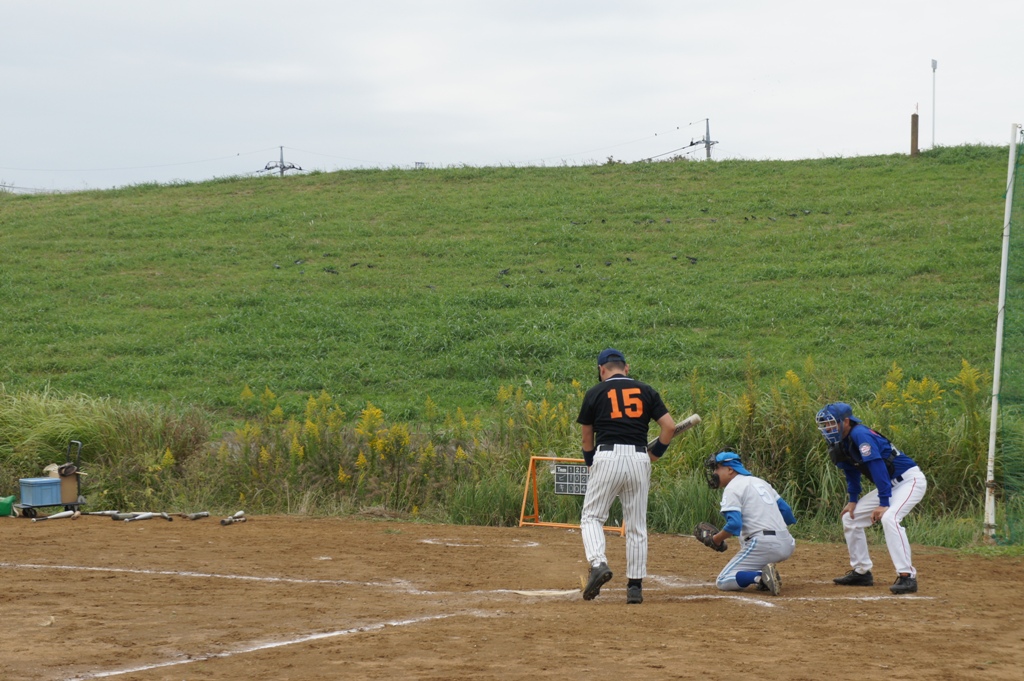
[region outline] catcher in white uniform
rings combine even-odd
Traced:
[[[738,454],[724,450],[705,461],[707,483],[713,489],[724,487],[720,511],[727,521],[721,531],[709,523],[700,523],[695,529],[695,536],[708,546],[718,551],[725,551],[727,547],[725,540],[732,536],[740,537],[740,549],[719,574],[715,583],[720,590],[733,591],[756,585],[758,590],[768,591],[773,595],[778,595],[782,584],[775,564],[790,558],[795,548],[795,542],[786,527],[796,522],[792,509],[766,481],[754,476],[744,467]]]
[[[620,498],[626,532],[627,604],[643,603],[642,580],[646,575],[647,553],[647,508],[652,463],[664,454],[675,434],[675,423],[658,393],[651,386],[628,377],[629,368],[622,353],[609,347],[598,355],[599,383],[590,389],[584,397],[577,421],[582,427],[582,454],[590,472],[582,510],[580,526],[587,559],[591,566],[588,581],[583,591],[583,600],[592,600],[612,577],[605,553],[606,547],[603,526],[616,495]],[[648,426],[653,419],[660,427],[659,437],[648,450],[647,442]]]

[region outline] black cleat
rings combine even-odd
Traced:
[[[836,578],[832,581],[837,585],[856,586],[873,586],[873,576],[871,572],[859,573],[854,570],[849,570],[844,576]]]
[[[643,601],[642,586],[638,585],[631,585],[627,587],[627,593],[626,604],[641,604]]]
[[[593,599],[599,595],[601,587],[611,579],[613,574],[606,562],[598,565],[591,567],[587,584],[583,591],[583,599],[588,601]]]
[[[899,575],[894,584],[890,586],[890,591],[895,594],[902,594],[917,593],[917,581],[915,577]]]

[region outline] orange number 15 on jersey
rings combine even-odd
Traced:
[[[628,388],[621,391],[622,401],[626,416],[630,418],[639,418],[643,413],[643,404],[639,396],[641,391],[640,388]],[[624,414],[620,409],[618,392],[616,389],[612,389],[607,392],[607,396],[611,403],[611,418],[615,419],[622,418]]]

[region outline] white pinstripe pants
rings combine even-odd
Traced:
[[[889,507],[881,520],[887,547],[897,573],[908,573],[914,578],[917,573],[911,562],[911,550],[906,531],[901,522],[924,496],[927,486],[925,476],[917,466],[904,473],[902,482],[893,484]],[[870,516],[879,505],[878,491],[874,489],[858,500],[852,520],[850,514],[843,515],[844,532],[850,557],[851,567],[862,572],[872,569],[865,529],[872,524]]]
[[[607,561],[605,536],[603,527],[608,517],[611,506],[616,496],[620,498],[626,532],[626,545],[627,579],[643,579],[646,575],[648,538],[647,531],[647,509],[651,471],[651,461],[645,450],[638,450],[631,445],[615,445],[613,451],[600,450],[596,453],[589,473],[588,484],[581,515],[580,527],[587,559],[591,565]]]

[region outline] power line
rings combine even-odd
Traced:
[[[703,144],[710,160],[710,147],[718,142],[710,140],[709,119],[705,118],[639,138],[585,151],[524,161],[523,165],[555,159],[599,152],[650,140],[676,132],[685,127],[689,127],[704,122],[706,126],[705,137],[700,140],[692,140],[689,144],[642,160],[650,160],[681,151],[688,154],[693,152],[687,150]],[[30,172],[72,173],[143,170],[192,165],[226,160],[266,152],[274,147],[242,152],[231,155],[198,160],[149,165],[67,169],[68,168],[33,168],[0,166],[0,170]],[[280,158],[278,162],[269,162],[263,169],[252,171],[232,173],[236,176],[253,176],[276,169],[283,176],[287,170],[305,170],[299,165],[284,161],[283,146],[279,146]],[[0,191],[18,190],[20,191],[57,193],[65,191],[82,191],[78,189],[52,189],[7,184],[0,180]],[[287,148],[300,153],[339,159],[372,165],[371,161],[289,147]]]
[[[672,129],[654,133],[648,136],[607,146],[600,148],[568,154],[557,155],[533,159],[531,161],[543,162],[544,161],[601,152],[616,148],[650,140],[660,136],[678,131],[683,127],[689,127],[700,123],[704,123],[709,119],[700,119],[696,121],[688,123],[684,126],[677,126]],[[673,152],[667,152],[658,156],[665,155]],[[531,159],[524,162],[530,163]],[[658,158],[656,156],[647,158]],[[711,142],[712,145],[717,142]]]
[[[372,163],[372,161],[351,158],[337,155],[314,152],[290,147],[286,147],[291,150],[303,153],[320,156],[331,158],[336,158],[361,163]]]
[[[95,172],[110,171],[139,170],[168,167],[197,164],[223,160],[239,157],[243,155],[250,155],[258,153],[264,153],[273,147],[250,152],[240,152],[232,156],[226,156],[201,160],[174,163],[140,166],[96,168],[62,169],[28,168],[10,167],[0,167],[0,170],[4,170],[30,172]]]

